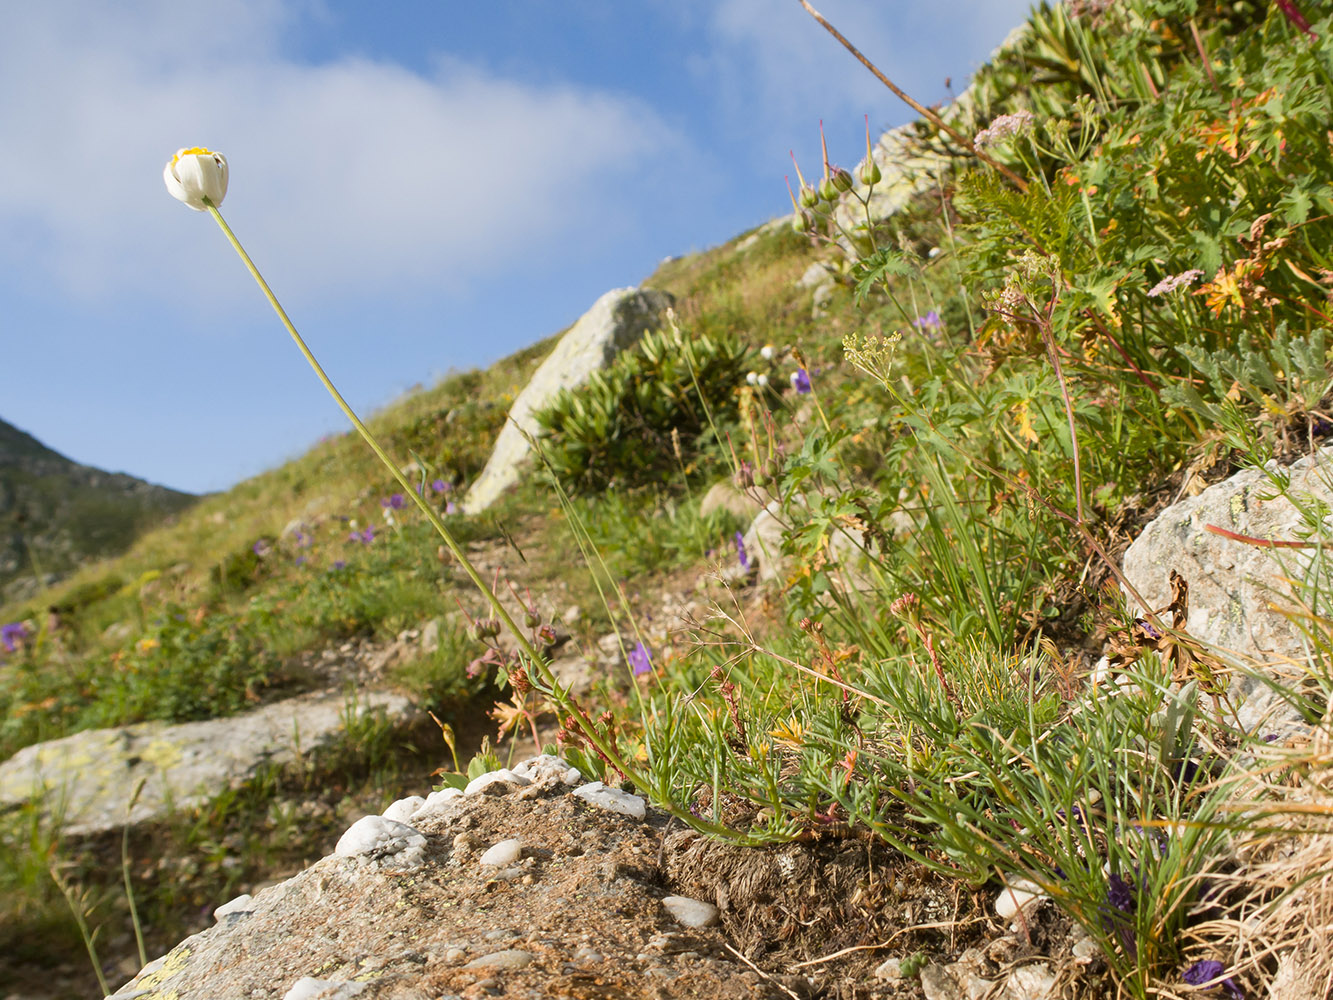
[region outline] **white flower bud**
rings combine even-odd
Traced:
[[[164,169],[164,181],[170,194],[194,210],[206,211],[206,203],[218,208],[221,204],[228,188],[228,167],[225,155],[196,147],[178,151]]]

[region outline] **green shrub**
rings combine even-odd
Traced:
[[[737,418],[738,388],[744,381],[745,352],[740,344],[728,337],[701,336],[689,339],[676,329],[645,335],[636,350],[623,352],[607,371],[594,373],[584,386],[564,391],[536,417],[544,431],[542,444],[546,463],[565,489],[573,493],[588,493],[615,487],[632,488],[668,481],[676,475],[697,473],[719,452],[718,435]]]

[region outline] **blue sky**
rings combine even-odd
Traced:
[[[162,166],[180,146],[203,145],[226,153],[232,170],[224,213],[337,383],[364,414],[452,370],[481,366],[565,327],[607,289],[642,283],[663,257],[706,248],[787,211],[788,149],[815,170],[822,117],[834,160],[851,167],[864,152],[864,114],[876,133],[912,116],[791,0],[442,0],[372,4],[335,0],[233,0],[201,5],[169,0],[47,0],[10,9],[0,41],[0,416],[77,461],[195,492],[222,489],[295,456],[344,424],[211,221],[170,199],[161,183]],[[902,86],[926,103],[944,100],[1026,14],[1028,0],[820,0],[820,10]]]

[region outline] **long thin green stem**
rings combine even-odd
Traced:
[[[513,635],[524,653],[537,665],[545,662],[521,631],[497,596],[486,584],[434,509],[415,488],[340,393],[302,338],[277,298],[244,248],[216,207],[206,202],[207,208],[257,284],[305,359],[339,407],[371,449],[412,499],[438,533],[471,580],[488,600],[496,614]]]
[[[336,388],[302,338],[264,278],[216,207],[205,198],[205,206],[254,279],[301,353],[337,404],[372,450],[416,504],[520,647],[522,653],[538,676],[541,688],[562,711],[577,711],[577,706],[560,687],[547,662],[531,643],[503,605],[494,591],[487,585],[437,513],[411,483]],[[584,734],[613,766],[641,789],[653,788],[650,782],[626,761],[616,746],[593,727],[588,727]],[[660,806],[691,826],[724,838],[746,840],[728,828],[703,821],[667,798],[658,802]]]

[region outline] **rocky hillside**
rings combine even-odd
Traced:
[[[39,580],[49,585],[88,561],[121,553],[144,531],[191,504],[195,497],[118,473],[110,473],[74,462],[49,448],[25,432],[0,419],[0,588],[6,598],[22,597],[36,589]]]
[[[1333,16],[1305,2],[1074,1],[1033,11],[1026,33],[972,80],[969,102],[884,137],[863,163],[798,187],[794,215],[663,265],[636,290],[610,292],[570,329],[481,371],[457,373],[371,417],[385,464],[351,433],[200,503],[118,555],[0,613],[0,981],[11,1000],[98,996],[319,998],[738,997],[857,1000],[1329,995],[1333,914],[1333,615],[1332,431],[1333,150]],[[538,441],[516,479],[495,482],[503,426],[527,412]],[[629,340],[591,320],[648,299],[672,307]],[[569,357],[596,357],[577,386]]]

